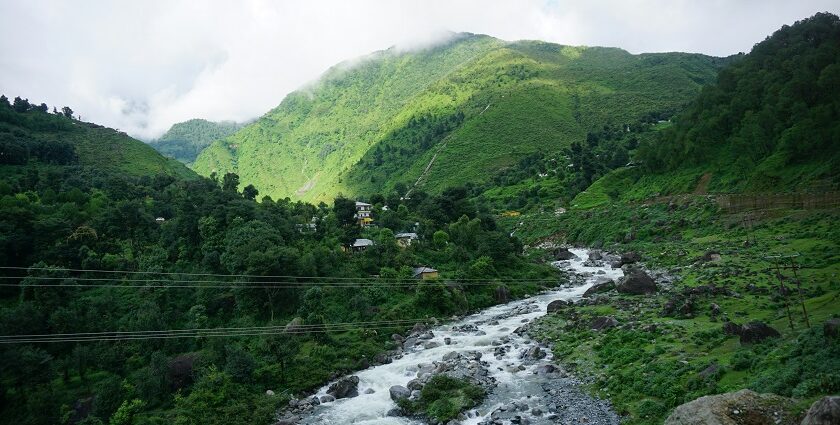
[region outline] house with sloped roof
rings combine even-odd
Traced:
[[[435,279],[439,277],[439,274],[437,270],[429,267],[421,266],[413,269],[413,278],[418,279],[424,280]]]
[[[354,240],[350,247],[351,251],[356,252],[360,252],[364,251],[375,244],[371,239],[361,238]]]

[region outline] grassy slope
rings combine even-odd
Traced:
[[[192,163],[200,152],[214,141],[222,139],[236,132],[243,125],[235,122],[213,122],[201,119],[194,119],[174,124],[169,130],[156,140],[151,141],[150,145],[163,155],[174,158],[187,164]]]
[[[358,64],[348,63],[333,68],[315,85],[290,94],[278,107],[225,141],[215,143],[198,157],[193,168],[200,173],[235,171],[239,173],[243,184],[254,183],[262,193],[274,196],[288,196],[306,199],[324,199],[341,191],[340,173],[359,159],[378,139],[391,130],[398,113],[410,99],[463,63],[501,43],[491,37],[466,35],[457,38],[447,44],[415,53],[404,53],[392,49],[362,58]]]
[[[81,165],[109,172],[122,173],[137,176],[164,174],[184,178],[197,178],[196,174],[176,160],[164,157],[146,144],[116,130],[85,122],[73,121],[63,117],[37,112],[29,112],[16,116],[12,115],[13,119],[24,118],[18,121],[6,121],[0,122],[3,131],[22,139],[57,140],[70,143],[74,146]]]
[[[631,121],[650,111],[674,111],[693,97],[715,74],[720,60],[700,55],[678,54],[633,55],[616,48],[577,48],[540,42],[505,43],[487,36],[464,36],[451,43],[425,51],[409,53],[381,52],[348,70],[333,69],[317,86],[291,94],[282,104],[249,127],[203,151],[194,167],[200,173],[238,171],[244,184],[254,183],[262,193],[311,200],[328,198],[342,192],[350,194],[392,190],[396,183],[414,183],[436,152],[440,152],[422,187],[433,191],[470,181],[479,181],[538,149],[557,151],[606,123]],[[447,117],[462,113],[464,121],[452,131],[432,136],[430,146],[418,148],[416,138],[401,136],[414,117]],[[388,146],[397,153],[386,160],[390,167],[374,161],[375,148]]]

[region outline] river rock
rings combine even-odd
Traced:
[[[327,393],[338,399],[355,397],[359,395],[358,388],[359,378],[356,376],[350,376],[341,379],[332,384],[328,389]]]
[[[569,260],[578,257],[566,248],[561,248],[556,249],[553,254],[554,258],[559,261]]]
[[[840,424],[840,396],[826,396],[813,403],[809,409],[801,425],[833,425]]]
[[[299,423],[300,422],[300,418],[296,416],[292,416],[290,417],[284,418],[277,421],[272,425],[295,425]]]
[[[585,297],[591,296],[596,294],[601,293],[607,292],[615,288],[615,283],[612,279],[604,278],[599,278],[593,286],[586,290],[583,295]]]
[[[390,398],[395,402],[400,399],[404,399],[410,397],[412,391],[403,386],[399,385],[391,386],[389,390]]]
[[[417,379],[413,379],[407,383],[407,388],[411,391],[417,390],[421,390],[424,384],[421,380]]]
[[[335,397],[334,397],[331,395],[327,394],[320,397],[319,401],[322,403],[327,403],[335,401]]]
[[[461,356],[460,355],[457,351],[451,351],[444,355],[442,359],[444,360],[442,361],[449,361],[457,359]]]
[[[603,330],[615,327],[619,325],[619,322],[614,317],[610,316],[599,316],[594,318],[590,324],[590,329],[595,330]]]
[[[563,300],[554,300],[547,305],[546,309],[547,313],[549,313],[560,310],[569,304],[565,301]]]
[[[823,326],[823,333],[826,338],[837,338],[840,334],[840,318],[834,318],[826,321]]]
[[[793,409],[794,402],[787,398],[771,394],[759,394],[749,390],[742,390],[735,392],[701,397],[685,404],[678,406],[666,420],[664,425],[736,425],[748,423],[753,424],[767,424],[792,425],[796,423],[795,416],[785,413]]]
[[[739,335],[741,344],[748,344],[761,341],[768,338],[775,337],[779,337],[780,333],[775,329],[762,322],[752,322],[741,326]]]
[[[635,264],[641,260],[641,256],[636,252],[628,252],[622,254],[619,258],[611,263],[612,268],[616,269],[629,264]]]
[[[546,353],[542,350],[541,350],[539,346],[534,346],[525,351],[522,358],[534,360],[538,360],[546,357]]]
[[[625,275],[620,281],[616,287],[616,290],[621,293],[637,295],[651,294],[657,292],[657,286],[653,279],[646,273],[642,270],[636,267],[631,266],[626,268]]]
[[[597,250],[593,250],[588,253],[588,259],[592,261],[598,261],[603,259],[603,256],[601,252]]]

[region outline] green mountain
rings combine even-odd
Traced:
[[[651,270],[667,270],[675,278],[670,288],[662,284],[657,294],[641,297],[607,291],[560,314],[547,314],[531,325],[533,337],[551,346],[558,361],[576,365],[576,374],[590,377],[598,393],[608,395],[613,406],[624,415],[622,424],[662,424],[675,407],[702,396],[746,389],[795,398],[803,408],[824,396],[840,392],[840,381],[834,371],[840,369],[840,344],[827,330],[840,311],[840,234],[836,192],[840,186],[840,66],[840,18],[829,14],[819,14],[781,29],[721,71],[718,79],[669,123],[660,123],[639,134],[639,146],[633,153],[635,166],[615,167],[562,205],[541,193],[574,181],[580,159],[572,159],[575,171],[553,174],[551,158],[534,156],[492,179],[503,184],[484,190],[478,197],[504,204],[511,194],[516,212],[502,215],[497,224],[533,248],[556,242],[595,247],[614,253],[635,252]],[[760,322],[778,331],[778,335],[756,344],[725,331],[727,321],[742,324]],[[625,326],[609,331],[593,332],[587,324],[605,314]],[[585,146],[600,154],[619,137],[588,137]],[[553,259],[552,255],[526,249],[530,255]]]
[[[308,200],[326,200],[338,194],[385,192],[415,185],[433,193],[449,186],[484,180],[537,150],[559,151],[591,131],[607,125],[633,122],[645,116],[670,116],[696,95],[704,84],[711,82],[725,60],[702,55],[678,53],[634,55],[616,48],[562,46],[538,41],[505,42],[485,35],[458,34],[445,44],[417,51],[401,51],[394,48],[331,68],[317,83],[288,95],[279,106],[230,137],[215,142],[201,153],[192,167],[201,174],[237,172],[243,184],[254,184],[262,194]]]
[[[88,167],[104,173],[123,174],[131,176],[152,176],[162,174],[183,178],[196,178],[196,174],[177,161],[164,157],[148,145],[121,132],[95,124],[75,120],[70,117],[72,111],[67,108],[67,114],[49,114],[45,104],[31,106],[28,101],[17,98],[12,105],[4,95],[0,101],[0,164],[18,166],[29,164],[76,166]],[[14,172],[16,168],[5,168],[4,173]]]
[[[834,15],[822,13],[790,26],[785,26],[760,43],[742,60],[724,69],[718,77],[716,84],[707,87],[676,122],[675,126],[662,134],[662,139],[643,145],[639,153],[649,171],[675,171],[694,166],[711,175],[708,188],[719,191],[772,190],[802,188],[825,178],[827,183],[836,185],[840,161],[840,42],[840,19]]]
[[[792,192],[836,190],[840,185],[840,54],[840,18],[833,14],[821,13],[790,26],[785,26],[755,46],[749,54],[722,70],[715,83],[707,87],[674,121],[674,125],[640,144],[636,158],[641,165],[637,168],[622,168],[608,174],[575,200],[579,205],[597,205],[609,201],[608,191],[625,199],[641,199],[652,196],[681,193],[734,192]]]
[[[175,124],[165,133],[160,137],[149,144],[162,154],[188,164],[193,162],[200,152],[214,141],[219,140],[231,135],[241,128],[242,124],[230,121],[214,122],[201,119],[193,119]]]

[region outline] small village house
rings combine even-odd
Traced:
[[[371,239],[360,238],[359,239],[355,239],[353,243],[351,244],[350,248],[352,252],[362,252],[366,250],[370,247],[374,245],[374,243]]]
[[[356,201],[355,203],[356,211],[355,218],[361,227],[368,227],[374,222],[371,216],[372,212],[372,205],[364,202]]]
[[[418,279],[424,280],[435,279],[439,277],[438,271],[435,269],[423,266],[413,268],[413,278]]]

